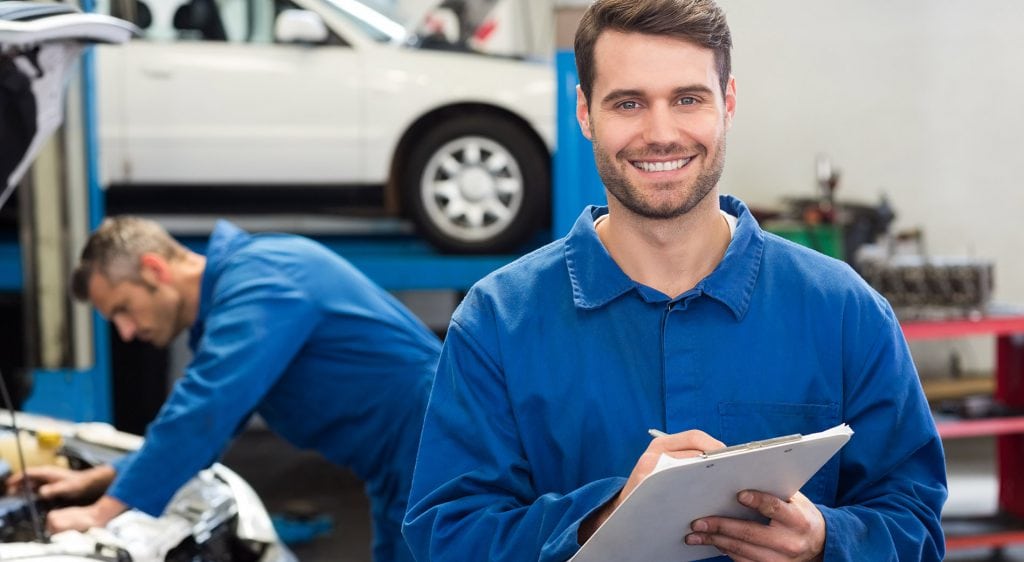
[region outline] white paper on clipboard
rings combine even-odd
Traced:
[[[683,539],[695,519],[713,515],[756,520],[756,513],[738,503],[735,495],[746,489],[760,490],[783,498],[791,497],[849,440],[854,431],[847,425],[841,424],[823,432],[754,442],[734,447],[719,454],[712,452],[706,457],[677,459],[663,455],[655,469],[626,499],[580,549],[570,562],[616,562],[628,560],[660,560],[687,561],[719,556],[720,552],[715,547],[686,545]]]

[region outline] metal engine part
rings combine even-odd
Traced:
[[[894,308],[933,307],[973,310],[983,310],[991,300],[994,286],[994,264],[990,261],[967,258],[930,259],[919,255],[910,255],[883,259],[862,259],[857,262],[858,270],[867,281],[888,300]]]

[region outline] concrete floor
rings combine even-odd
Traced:
[[[361,483],[350,471],[334,466],[316,453],[298,450],[266,429],[249,429],[239,436],[221,461],[247,480],[260,496],[271,514],[282,513],[310,515],[328,514],[333,518],[333,529],[327,534],[320,536],[305,544],[291,546],[292,550],[302,562],[371,562],[371,533],[368,502]]]
[[[251,429],[243,433],[225,456],[224,462],[248,480],[261,496],[271,513],[329,514],[334,520],[334,528],[330,533],[316,538],[308,543],[291,547],[303,562],[371,562],[370,547],[371,535],[367,501],[360,482],[348,471],[331,465],[316,454],[297,450],[266,430]],[[957,520],[958,527],[965,528],[964,517],[993,515],[997,510],[997,484],[994,474],[994,441],[991,437],[948,441],[946,448],[951,493],[943,514]],[[983,549],[950,552],[945,560],[959,562],[985,562],[999,560],[1010,562],[1024,562],[1024,545],[1003,550]]]

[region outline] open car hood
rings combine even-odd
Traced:
[[[83,49],[90,43],[123,43],[140,32],[133,24],[107,16],[81,13],[67,5],[14,1],[0,1],[0,209],[25,173],[43,143],[63,121],[64,89]]]

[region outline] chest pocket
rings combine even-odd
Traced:
[[[839,423],[839,406],[835,404],[811,404],[764,402],[725,402],[718,405],[721,419],[722,434],[719,438],[729,446],[752,441],[793,434],[809,434],[829,429]],[[800,491],[813,502],[828,505],[834,504],[839,470],[839,455],[837,454],[816,473]]]

